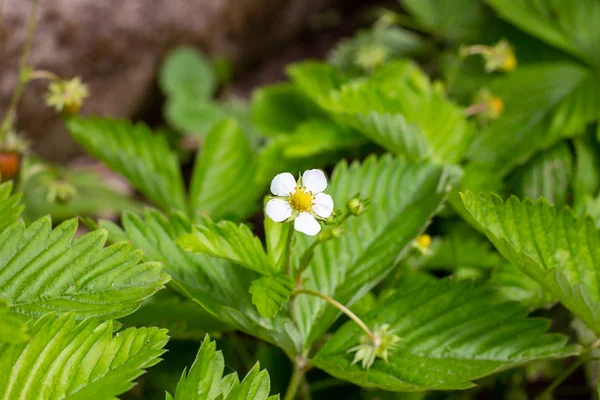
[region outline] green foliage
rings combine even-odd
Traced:
[[[167,399],[180,400],[207,400],[211,399],[232,400],[244,400],[249,399],[264,400],[268,399],[274,400],[280,396],[269,397],[270,387],[270,379],[266,370],[261,371],[258,362],[240,383],[237,373],[234,372],[223,377],[224,361],[221,351],[216,351],[216,343],[206,336],[199,350],[195,360],[189,371],[184,371],[176,389],[174,397],[167,393]]]
[[[74,138],[91,154],[128,179],[134,187],[144,194],[151,201],[164,209],[174,208],[186,211],[185,193],[180,169],[176,154],[170,149],[164,136],[154,134],[145,124],[134,124],[124,121],[114,121],[107,119],[77,117],[68,120],[67,127]]]
[[[190,209],[194,211],[196,221],[201,213],[207,213],[216,219],[227,217],[234,219],[243,218],[255,210],[261,188],[253,184],[255,172],[253,153],[247,138],[234,120],[226,120],[214,126],[207,136],[201,151],[197,154],[190,189]]]
[[[159,82],[162,90],[168,95],[179,98],[186,98],[190,100],[202,98],[207,99],[213,95],[216,87],[216,76],[213,68],[209,61],[200,53],[190,48],[179,48],[170,53],[167,57],[160,71]]]
[[[558,300],[591,329],[600,332],[600,292],[595,261],[598,257],[598,233],[592,220],[588,218],[577,219],[570,210],[565,209],[558,211],[544,200],[533,202],[529,200],[521,202],[513,196],[504,203],[497,195],[485,196],[476,196],[469,192],[462,195],[464,204],[501,254]]]
[[[115,333],[115,325],[112,321],[101,322],[93,318],[78,322],[74,315],[68,314],[59,317],[52,314],[47,314],[34,323],[31,330],[31,340],[23,344],[0,343],[0,399],[29,399],[34,400],[67,399],[103,399],[110,400],[134,386],[133,380],[143,373],[143,369],[150,367],[158,362],[168,338],[165,331],[154,328],[129,329]]]
[[[12,181],[11,181],[0,184],[0,232],[18,220],[23,210],[23,207],[20,202],[21,194],[11,194],[13,186]]]
[[[335,200],[337,204],[344,204],[358,194],[362,198],[370,198],[371,207],[364,215],[347,221],[344,226],[345,232],[340,238],[322,244],[315,249],[314,256],[307,269],[304,288],[317,291],[332,297],[348,306],[357,301],[386,277],[393,269],[395,259],[400,255],[406,255],[412,240],[422,231],[429,220],[437,211],[451,182],[448,170],[428,163],[409,164],[400,159],[386,156],[380,158],[370,157],[362,163],[340,163],[334,171],[327,191]],[[299,296],[293,303],[293,313],[304,341],[304,346],[308,347],[324,333],[339,315],[339,311],[313,296]],[[297,267],[304,250],[310,245],[311,240],[304,236],[298,236],[292,264]]]
[[[188,251],[199,254],[203,254],[227,260],[231,262],[259,273],[268,275],[276,271],[270,263],[266,253],[259,239],[255,236],[247,225],[242,224],[238,225],[228,221],[222,221],[217,223],[205,218],[204,225],[194,226],[191,234],[187,234],[180,237],[177,241],[181,248]]]
[[[169,279],[157,262],[141,262],[142,255],[141,251],[133,249],[130,243],[122,242],[105,248],[106,234],[104,230],[93,231],[74,240],[78,224],[76,220],[68,220],[52,230],[51,218],[45,217],[26,227],[23,222],[15,223],[0,234],[0,296],[11,303],[10,312],[25,316],[39,316],[49,312],[63,313],[72,312],[79,319],[91,316],[107,318],[119,317],[133,312],[139,307],[142,300],[159,290]]]
[[[314,360],[315,364],[332,375],[366,387],[374,387],[394,391],[409,391],[455,389],[465,389],[473,386],[472,380],[485,375],[538,359],[558,357],[577,353],[577,348],[565,347],[566,337],[544,333],[548,328],[548,320],[526,318],[526,311],[515,303],[495,302],[491,291],[481,288],[476,288],[467,282],[453,283],[449,280],[442,280],[411,287],[402,288],[362,318],[371,327],[389,324],[389,330],[400,337],[399,348],[387,362],[378,359],[368,371],[350,363],[353,356],[347,352],[363,333],[355,324],[349,322],[339,329],[317,354]]]
[[[0,298],[0,342],[11,343],[20,343],[28,341],[30,337],[27,333],[28,327],[20,317],[9,312],[10,306],[9,302],[7,300]]]
[[[295,286],[295,282],[289,275],[274,275],[270,276],[265,276],[252,282],[249,291],[252,295],[252,301],[257,307],[260,314],[265,317],[274,317],[287,301]]]

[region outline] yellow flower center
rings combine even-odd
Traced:
[[[506,55],[502,64],[502,69],[505,71],[511,71],[515,69],[517,65],[517,60],[515,55],[512,52],[507,54]]]
[[[302,212],[310,212],[312,209],[314,198],[312,191],[307,191],[305,187],[296,187],[295,193],[290,192],[289,196],[288,201],[291,207],[295,210]]]

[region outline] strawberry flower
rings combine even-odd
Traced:
[[[318,219],[326,219],[333,213],[333,200],[330,195],[323,193],[327,186],[327,181],[322,170],[313,169],[305,171],[300,180],[297,183],[292,174],[287,172],[276,175],[273,179],[270,187],[272,194],[276,196],[267,202],[265,212],[267,216],[276,222],[294,221],[294,229],[307,235],[312,236],[317,235],[321,229]]]

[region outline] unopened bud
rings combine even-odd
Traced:
[[[318,240],[320,242],[324,242],[329,240],[338,238],[343,234],[344,230],[342,226],[337,226],[327,229],[323,230],[319,233]]]
[[[67,81],[60,80],[51,82],[48,87],[48,92],[46,96],[46,104],[51,107],[55,108],[57,112],[72,115],[78,114],[83,103],[84,99],[88,97],[88,89],[86,85],[82,83],[81,78],[77,77]]]
[[[431,245],[432,241],[432,239],[430,235],[426,234],[422,234],[415,239],[413,243],[413,247],[417,249],[420,253],[425,255],[429,253],[430,251],[429,249]]]
[[[358,198],[351,198],[353,199],[349,200],[347,204],[348,210],[351,214],[355,216],[359,216],[363,214],[367,211],[368,206],[367,202],[362,200]]]
[[[58,180],[50,184],[47,196],[47,200],[53,203],[55,202],[64,204],[70,202],[77,192],[76,188],[68,182],[60,180]]]

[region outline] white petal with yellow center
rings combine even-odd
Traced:
[[[332,214],[334,205],[332,197],[329,194],[320,193],[315,196],[314,203],[312,207],[312,211],[320,217],[324,218],[328,218]]]
[[[302,177],[302,184],[307,190],[312,192],[313,195],[323,192],[327,186],[327,181],[324,172],[320,170],[315,169],[305,171]]]
[[[288,196],[295,191],[296,185],[296,181],[292,174],[288,172],[277,174],[272,180],[270,189],[273,194],[277,196]]]
[[[321,228],[318,222],[310,213],[306,212],[301,212],[295,220],[294,223],[294,229],[305,234],[310,236],[314,236],[320,232]]]
[[[287,201],[280,199],[272,199],[267,202],[265,210],[267,216],[276,222],[282,222],[289,218],[292,214],[292,209],[290,205]]]

